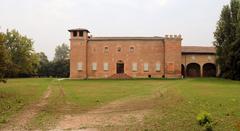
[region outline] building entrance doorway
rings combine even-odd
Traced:
[[[123,74],[124,72],[124,63],[121,61],[120,60],[117,64],[117,74]]]

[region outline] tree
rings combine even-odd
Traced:
[[[37,69],[39,62],[37,55],[33,49],[33,41],[27,37],[26,36],[22,36],[18,31],[14,30],[10,31],[11,32],[7,31],[6,34],[6,40],[5,44],[10,53],[10,58],[12,62],[10,63],[13,63],[9,65],[8,68],[10,68],[7,73],[7,76],[10,77],[16,77],[36,75]]]
[[[228,5],[224,6],[222,11],[221,14],[219,22],[218,20],[216,31],[214,32],[214,36],[216,40],[215,44],[217,51],[217,63],[218,63],[220,67],[221,73],[220,75],[225,78],[233,79],[237,79],[240,80],[239,74],[240,74],[239,66],[240,66],[239,56],[239,52],[240,26],[240,0],[231,0],[231,1],[230,5]]]
[[[6,80],[4,80],[5,74],[5,73],[7,70],[8,64],[10,63],[10,59],[9,54],[4,44],[4,43],[6,39],[5,40],[5,35],[2,33],[0,33],[0,82],[4,82],[5,84]]]
[[[49,72],[50,64],[48,59],[46,55],[42,52],[38,53],[37,52],[37,56],[39,57],[39,62],[38,71],[37,72],[38,76],[42,77],[46,77],[49,76]]]
[[[70,65],[69,54],[70,50],[68,45],[64,44],[61,45],[56,47],[55,52],[55,56],[53,61],[51,62],[50,63],[50,67],[49,69],[51,73],[51,76],[58,77],[68,77],[70,73]]]
[[[63,43],[62,45],[57,46],[55,50],[55,54],[54,61],[58,61],[65,60],[69,59],[69,53],[70,51],[69,46]]]

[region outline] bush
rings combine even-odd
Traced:
[[[212,131],[212,121],[210,113],[209,113],[205,111],[202,112],[197,115],[197,118],[198,124],[202,126],[202,128],[203,126],[205,130],[208,131]]]

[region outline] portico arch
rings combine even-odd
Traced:
[[[186,71],[187,73],[187,77],[200,77],[201,75],[201,70],[200,72],[201,66],[197,63],[191,63],[187,65]]]
[[[216,65],[211,63],[207,63],[203,65],[203,77],[216,77],[217,69],[216,70]]]

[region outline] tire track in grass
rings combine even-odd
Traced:
[[[7,123],[6,124],[1,130],[3,131],[16,130],[16,131],[23,130],[28,130],[28,126],[27,126],[30,121],[48,104],[48,99],[50,96],[52,92],[51,86],[51,82],[48,87],[47,92],[46,90],[43,96],[42,96],[38,102],[31,104],[27,106],[21,111],[12,119]]]

